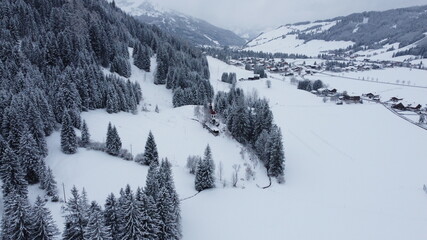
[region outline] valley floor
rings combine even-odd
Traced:
[[[427,132],[397,117],[379,104],[348,105],[338,106],[333,103],[323,103],[321,99],[307,92],[298,90],[286,81],[271,79],[273,87],[267,88],[265,81],[239,82],[237,86],[245,90],[248,95],[256,89],[258,96],[268,98],[274,114],[275,123],[280,126],[283,134],[286,159],[285,184],[279,185],[275,183],[269,189],[260,189],[257,185],[266,185],[268,181],[262,166],[256,165],[256,181],[239,181],[239,188],[223,187],[218,183],[217,189],[202,192],[195,197],[182,202],[183,240],[272,239],[318,240],[403,239],[423,240],[427,238],[427,195],[423,190],[423,184],[427,184],[427,160],[425,152]],[[81,116],[87,121],[93,140],[104,141],[108,122],[116,125],[124,148],[131,149],[134,154],[143,152],[148,132],[153,131],[160,157],[167,157],[171,160],[178,193],[182,199],[194,194],[194,176],[189,174],[185,167],[188,155],[202,155],[204,148],[210,143],[218,171],[220,161],[224,167],[223,177],[229,182],[233,164],[243,165],[239,175],[244,178],[243,164],[253,164],[246,155],[242,160],[240,144],[223,134],[217,137],[210,134],[193,119],[194,106],[173,109],[170,103],[171,92],[152,83],[152,74],[133,68],[131,80],[140,82],[148,112],[140,112],[136,115],[124,113],[110,115],[101,110],[85,113]],[[103,204],[110,191],[116,193],[128,183],[133,187],[144,186],[148,168],[109,156],[103,153],[79,149],[78,154],[69,156],[60,153],[59,133],[48,138],[49,152],[47,163],[53,170],[60,189],[63,183],[67,194],[73,185],[87,190],[89,198]],[[230,86],[219,81],[222,72],[237,72],[237,80],[254,74],[209,57],[211,81],[215,91],[228,90]],[[49,204],[59,225],[63,228],[60,204]],[[35,187],[31,187],[33,197],[39,192]],[[155,104],[159,105],[160,113],[154,112]]]

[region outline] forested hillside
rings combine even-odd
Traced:
[[[138,68],[150,71],[150,57],[156,56],[157,64],[155,83],[174,90],[174,105],[201,104],[212,100],[213,92],[209,80],[209,71],[206,58],[200,51],[160,30],[156,27],[143,24],[123,12],[112,3],[100,0],[1,0],[0,5],[0,175],[2,183],[4,210],[2,239],[28,239],[39,230],[43,222],[51,235],[55,233],[51,220],[42,200],[37,201],[35,209],[29,210],[27,185],[39,183],[53,202],[58,200],[56,185],[52,171],[46,166],[44,159],[48,153],[45,137],[50,135],[62,125],[62,151],[67,154],[73,154],[77,145],[73,127],[85,130],[80,117],[81,112],[97,109],[105,109],[109,114],[123,111],[135,113],[143,98],[140,84],[124,79],[131,76],[130,56]],[[95,219],[100,213],[98,205],[90,206],[82,200],[89,215],[89,209]],[[66,231],[74,226],[70,222],[64,234],[64,239],[81,239],[69,237],[74,234]],[[77,190],[72,194],[76,201],[81,201]],[[71,203],[68,208],[82,207]],[[169,231],[179,231],[177,226]],[[100,224],[94,219],[92,225]],[[113,74],[104,74],[109,70]],[[32,219],[33,212],[37,219]],[[66,220],[74,221],[72,217]]]

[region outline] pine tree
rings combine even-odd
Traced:
[[[31,238],[31,217],[30,213],[31,209],[27,199],[17,194],[13,193],[7,196],[5,200],[5,206],[3,224],[5,228],[3,230],[3,239],[18,240],[27,240]]]
[[[40,164],[42,157],[38,149],[37,143],[35,141],[32,134],[28,129],[24,129],[20,141],[18,152],[18,156],[21,162],[22,167],[25,174],[26,181],[30,184],[34,184],[38,182],[40,178],[39,173]]]
[[[212,157],[211,151],[209,145],[206,148],[203,160],[199,162],[196,173],[195,184],[195,189],[198,191],[202,191],[206,189],[213,188],[215,187],[215,175],[214,177],[215,166]]]
[[[174,205],[169,192],[166,187],[162,187],[158,194],[157,206],[159,213],[161,219],[164,225],[162,230],[160,233],[160,239],[180,239],[180,235],[179,228],[176,221],[176,216],[174,212]]]
[[[141,214],[141,224],[143,228],[141,229],[143,237],[143,239],[158,239],[158,235],[160,232],[159,226],[158,222],[154,219],[151,218],[150,213],[148,207],[145,203],[149,202],[146,200],[147,196],[140,188],[138,188],[135,194],[135,199],[136,203],[140,210]],[[160,221],[160,215],[159,217],[158,221],[159,219]]]
[[[76,134],[72,125],[70,117],[67,110],[64,113],[62,121],[61,138],[61,147],[62,151],[66,154],[73,154],[77,152],[77,139]]]
[[[279,183],[285,182],[284,181],[284,163],[285,159],[283,147],[281,131],[279,127],[274,126],[272,130],[271,137],[269,141],[271,142],[268,149],[269,153],[268,174],[269,176],[276,177]]]
[[[108,130],[107,129],[106,147],[106,151],[111,155],[115,156],[119,155],[122,145],[120,138],[117,131],[116,126],[112,127],[111,123],[109,123]]]
[[[173,221],[175,224],[175,230],[178,234],[179,237],[181,237],[181,223],[180,202],[179,197],[176,191],[174,182],[172,174],[171,165],[167,158],[161,162],[160,171],[159,169],[160,180],[161,178],[160,183],[161,187],[165,187],[167,190],[172,203],[173,209]]]
[[[84,210],[84,206],[81,206],[81,198],[75,186],[71,190],[72,197],[68,201],[66,205],[66,210],[67,214],[65,217],[65,228],[63,232],[63,240],[84,240],[84,230],[87,225],[88,219],[86,218],[87,214]]]
[[[143,228],[141,219],[142,215],[141,211],[129,186],[127,186],[127,190],[125,190],[125,196],[123,196],[121,206],[121,218],[122,222],[120,227],[120,231],[121,235],[120,239],[126,240],[143,239]]]
[[[105,225],[109,228],[111,235],[112,239],[119,239],[120,229],[119,230],[120,224],[120,216],[118,203],[113,193],[111,193],[107,198],[104,206],[105,208],[104,213]]]
[[[85,229],[85,239],[96,240],[111,240],[113,239],[110,233],[110,229],[106,226],[102,211],[100,207],[96,202],[92,202],[89,211],[89,218],[88,223]]]
[[[157,199],[157,195],[160,188],[160,180],[158,164],[155,162],[153,162],[150,166],[148,172],[146,180],[145,193],[149,196],[150,196],[155,200]]]
[[[38,196],[33,209],[32,214],[32,222],[31,226],[32,238],[30,239],[37,240],[50,240],[55,239],[56,236],[59,235],[59,231],[53,220],[52,215],[48,208],[45,206],[45,202],[42,198]]]
[[[0,165],[0,177],[3,183],[2,187],[3,189],[3,196],[6,197],[12,193],[21,197],[26,198],[28,194],[27,183],[25,179],[25,175],[19,162],[16,155],[10,147],[6,146],[6,148],[3,153],[2,165]]]
[[[81,144],[83,147],[87,147],[90,142],[90,134],[87,126],[86,121],[83,120],[81,136]]]
[[[159,163],[158,156],[157,147],[155,142],[154,137],[151,131],[150,131],[146,142],[144,155],[142,164],[147,165],[152,165],[150,164],[154,162],[157,164]]]
[[[54,202],[60,201],[59,200],[58,191],[57,187],[57,183],[54,178],[53,173],[50,167],[46,167],[48,168],[45,168],[45,172],[42,184],[46,192],[47,196],[51,197],[51,201]]]

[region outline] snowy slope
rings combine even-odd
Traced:
[[[322,53],[326,53],[327,51],[345,48],[354,44],[353,42],[347,41],[332,41],[316,40],[306,41],[298,38],[298,34],[303,33],[320,33],[326,31],[337,23],[336,21],[328,21],[324,22],[309,23],[294,25],[285,25],[273,30],[261,34],[257,37],[249,42],[245,46],[246,50],[269,52],[274,53],[279,52],[293,54],[303,54],[309,56],[316,56]]]
[[[184,240],[254,239],[326,239],[330,240],[347,239],[410,239],[419,240],[427,238],[427,196],[421,188],[427,181],[427,162],[424,157],[424,144],[427,140],[427,132],[420,129],[397,117],[380,105],[372,104],[337,106],[331,103],[323,103],[321,99],[307,92],[301,91],[289,83],[272,78],[272,88],[268,89],[264,80],[238,83],[248,94],[256,89],[260,97],[269,98],[276,124],[282,128],[286,157],[286,185],[275,184],[269,189],[260,189],[255,184],[266,185],[267,181],[264,168],[257,166],[256,180],[252,182],[239,181],[239,188],[221,187],[204,192],[191,199],[182,202],[182,211]],[[173,109],[170,104],[171,92],[153,84],[153,73],[146,73],[133,67],[131,80],[140,82],[144,97],[150,112],[108,114],[102,110],[92,111],[81,115],[87,121],[93,140],[104,141],[108,121],[116,125],[125,148],[131,149],[134,154],[143,151],[148,132],[152,129],[161,157],[167,157],[172,161],[175,180],[180,199],[194,194],[194,176],[188,174],[184,166],[187,155],[202,154],[206,144],[210,144],[217,167],[220,161],[224,164],[224,176],[229,182],[232,164],[251,163],[247,159],[243,160],[240,154],[241,145],[224,134],[215,138],[192,119],[194,106]],[[108,192],[118,193],[119,189],[128,183],[133,187],[145,185],[146,167],[109,156],[103,153],[81,149],[74,155],[69,156],[61,153],[58,132],[48,138],[49,155],[46,161],[53,170],[60,187],[63,182],[68,195],[72,186],[85,187],[91,200],[96,200],[103,204]],[[209,57],[212,84],[216,91],[229,89],[229,85],[219,82],[222,72],[236,72],[238,79],[254,74]],[[60,204],[49,204],[57,221],[61,220]],[[39,190],[31,187],[32,200]],[[159,104],[160,114],[153,111],[155,104]]]

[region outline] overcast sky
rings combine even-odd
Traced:
[[[173,9],[207,21],[215,25],[232,30],[241,29],[247,30],[248,29],[260,30],[260,29],[276,27],[284,24],[310,20],[318,20],[347,15],[351,13],[375,10],[381,10],[427,4],[427,0],[149,0],[152,2],[164,7]],[[145,1],[143,0],[133,0],[136,1]]]

